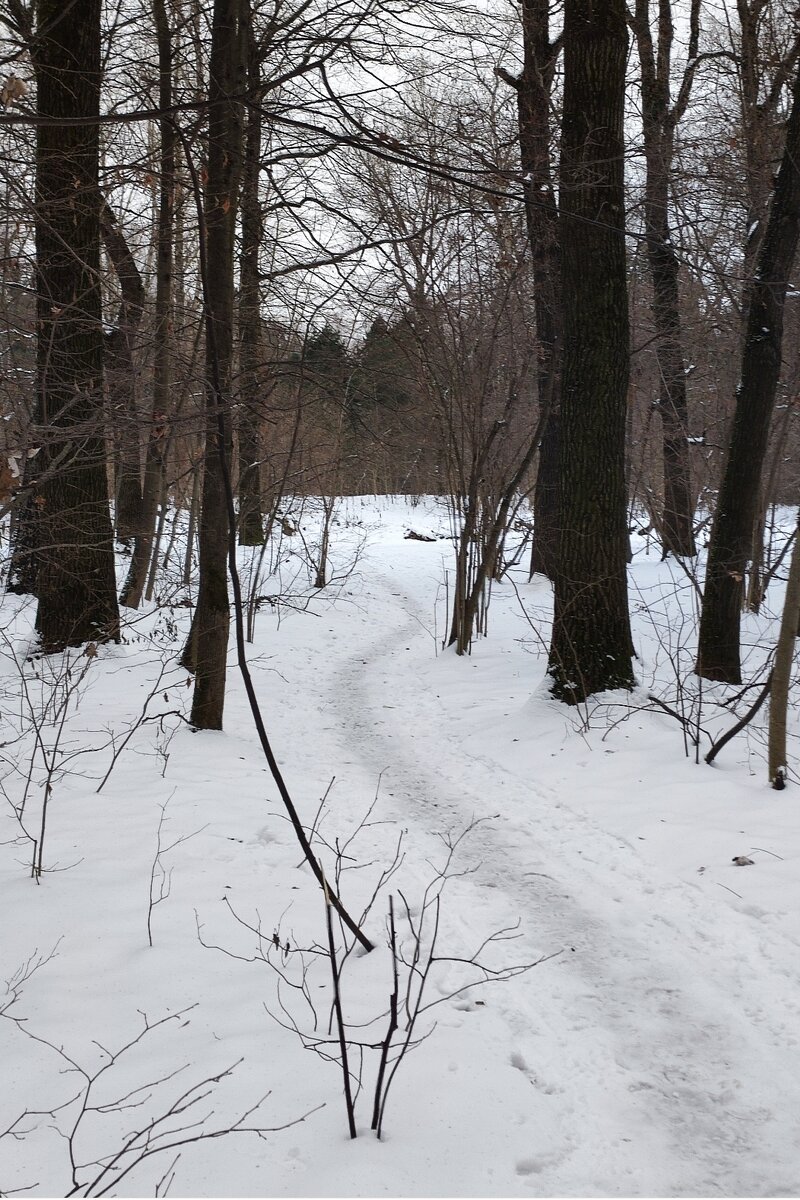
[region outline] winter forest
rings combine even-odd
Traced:
[[[0,1196],[796,1196],[800,1191],[800,678],[800,426],[800,9],[781,0],[0,0],[0,1062]]]

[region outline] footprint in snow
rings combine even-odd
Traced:
[[[524,1074],[535,1088],[546,1095],[553,1095],[563,1090],[552,1085],[548,1085],[537,1078],[535,1074],[528,1065],[522,1054],[518,1051],[513,1051],[509,1059],[510,1065]]]
[[[547,1165],[545,1160],[531,1157],[519,1161],[516,1166],[516,1174],[523,1176],[541,1173]]]

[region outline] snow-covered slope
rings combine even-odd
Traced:
[[[765,786],[762,715],[709,766],[686,757],[680,723],[648,702],[648,692],[695,715],[712,736],[733,722],[722,688],[700,695],[691,670],[691,582],[640,546],[631,570],[641,689],[632,696],[602,696],[582,711],[569,711],[549,699],[543,677],[550,588],[521,572],[493,589],[488,637],[465,659],[440,650],[449,542],[406,540],[407,529],[446,534],[446,514],[434,505],[356,498],[341,504],[337,537],[338,583],[299,605],[264,604],[250,658],[269,731],[290,787],[331,878],[338,858],[343,899],[357,915],[372,901],[364,928],[378,944],[373,954],[350,953],[340,968],[359,1137],[350,1141],[336,1055],[323,897],[302,857],[260,753],[239,679],[232,668],[225,733],[193,733],[175,713],[188,713],[187,677],[174,663],[188,611],[179,607],[139,616],[122,645],[74,660],[68,680],[61,659],[23,664],[33,614],[9,597],[3,658],[5,807],[0,852],[2,979],[28,975],[0,1027],[6,1087],[0,1100],[0,1132],[22,1117],[0,1144],[0,1190],[58,1196],[96,1179],[91,1194],[289,1196],[795,1195],[800,1189],[800,954],[800,827],[792,784],[781,794]],[[390,895],[406,962],[422,920],[422,959],[399,967],[401,1046],[406,982],[413,1002],[438,924],[413,1040],[388,1090],[381,1142],[370,1131],[374,1089],[393,985],[387,926]],[[41,695],[68,702],[50,792],[41,884],[28,878],[31,854],[13,814],[32,775],[24,820],[35,836],[43,793],[42,749],[51,755],[60,716],[46,726],[31,770],[34,735],[27,716]],[[219,1076],[183,1114],[174,1113],[133,1144],[142,1150],[206,1136],[147,1157],[118,1182],[98,1168],[195,1085]],[[155,1027],[105,1069],[80,1116],[87,1079],[144,1029],[142,1013]],[[770,614],[748,621],[749,640],[769,644]],[[147,721],[134,730],[100,792],[97,787],[147,700]],[[483,974],[468,962],[479,946]]]

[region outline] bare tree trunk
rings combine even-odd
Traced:
[[[752,299],[756,265],[766,233],[770,199],[774,184],[774,163],[776,159],[776,139],[780,124],[778,113],[784,88],[790,78],[800,53],[800,33],[796,34],[785,55],[776,57],[775,48],[766,44],[765,18],[769,15],[768,0],[737,0],[736,6],[739,19],[738,80],[745,159],[745,180],[747,205],[744,256],[745,283],[742,300],[742,334],[746,337],[750,305]]]
[[[160,188],[157,239],[157,267],[155,317],[155,339],[151,422],[146,453],[144,485],[139,523],[128,575],[120,599],[122,604],[133,609],[138,608],[145,588],[151,556],[156,515],[164,470],[167,415],[171,409],[172,371],[171,343],[173,334],[172,309],[174,209],[176,179],[175,162],[176,140],[171,116],[163,115],[159,123],[160,145]],[[168,113],[172,106],[173,60],[172,37],[164,0],[152,0],[159,56],[159,104],[163,114]]]
[[[740,626],[744,577],[759,497],[759,487],[781,367],[785,298],[800,231],[800,69],[795,77],[784,152],[752,288],[747,328],[729,448],[710,539],[696,669],[703,678],[732,683],[741,683]]]
[[[183,568],[182,583],[187,589],[191,585],[192,565],[197,524],[197,520],[200,498],[202,469],[199,463],[192,470],[192,479],[186,549]]]
[[[574,705],[599,690],[633,686],[632,647],[627,597],[626,559],[625,424],[629,362],[629,340],[624,215],[624,157],[623,126],[627,32],[624,0],[597,5],[591,0],[565,0],[565,81],[561,160],[560,227],[564,313],[564,353],[562,405],[560,554],[555,582],[554,625],[549,664],[554,696]]]
[[[645,220],[648,256],[653,287],[653,309],[660,383],[659,406],[662,428],[664,503],[660,529],[665,554],[670,552],[679,557],[696,555],[693,527],[693,507],[690,468],[688,405],[679,304],[679,261],[672,242],[669,214],[669,196],[675,129],[688,103],[699,39],[699,0],[692,0],[690,19],[689,63],[675,105],[670,104],[671,51],[674,33],[670,0],[660,0],[657,52],[650,31],[650,0],[636,0],[635,32],[642,72],[642,115],[646,165]]]
[[[137,265],[123,232],[106,200],[101,197],[100,218],[103,243],[120,285],[121,301],[116,324],[105,337],[106,361],[106,378],[111,424],[116,447],[116,487],[115,523],[117,537],[123,539],[134,536],[139,527],[142,501],[140,451],[137,403],[136,340],[144,311],[145,291]]]
[[[532,251],[537,341],[539,406],[544,413],[534,497],[534,528],[530,574],[540,572],[554,580],[559,542],[559,464],[561,429],[562,309],[557,207],[550,160],[550,116],[552,83],[559,51],[558,44],[550,41],[548,16],[549,0],[522,0],[524,63],[517,90],[527,229]]]
[[[238,411],[239,481],[239,542],[243,545],[261,545],[264,536],[261,485],[261,420],[266,383],[263,364],[264,344],[260,304],[259,253],[263,238],[263,223],[259,198],[259,176],[262,122],[259,87],[260,62],[252,24],[248,21],[247,40],[247,71],[249,91],[255,102],[249,107],[246,126],[241,199],[242,247],[240,265],[239,324],[240,358],[240,399]]]
[[[772,432],[773,451],[759,491],[759,501],[755,518],[749,555],[751,565],[747,582],[745,606],[748,612],[759,613],[765,596],[770,577],[770,568],[765,564],[764,549],[767,515],[771,502],[775,496],[785,455],[785,442],[793,414],[793,406],[787,405],[783,411],[780,422]]]
[[[200,729],[222,729],[230,615],[228,592],[229,521],[225,489],[226,463],[230,461],[231,439],[230,407],[234,304],[234,240],[241,161],[242,118],[240,105],[228,99],[241,90],[242,0],[215,0],[212,23],[212,41],[209,74],[209,147],[203,218],[205,223],[204,288],[206,318],[206,440],[202,506],[199,531],[200,569],[198,601],[189,638],[194,647],[195,679],[191,720]]]
[[[775,182],[774,164],[779,152],[775,148],[780,136],[779,108],[784,87],[798,58],[800,34],[796,36],[782,58],[768,42],[769,33],[765,19],[770,15],[764,0],[736,0],[739,20],[738,73],[737,83],[741,109],[741,125],[745,162],[746,216],[744,246],[744,284],[741,301],[741,327],[743,344],[746,337],[757,263],[766,232],[770,201]],[[761,486],[762,506],[754,523],[752,545],[748,556],[751,566],[746,585],[745,606],[751,611],[758,611],[762,589],[760,567],[763,557],[763,523],[761,516],[765,511],[772,493],[767,485]]]
[[[787,771],[786,752],[787,714],[789,689],[800,615],[800,536],[796,536],[793,550],[771,683],[770,699],[768,751],[768,778],[775,790],[782,790],[785,785]]]
[[[80,123],[98,115],[101,79],[100,30],[101,0],[77,0],[66,9],[60,0],[40,0],[34,50],[39,116],[79,120],[74,126],[40,124],[37,128],[36,217],[38,368],[37,422],[43,435],[43,481],[31,509],[35,516],[35,552],[38,569],[37,627],[45,651],[54,651],[92,639],[118,639],[119,625],[103,431],[101,298],[99,278],[100,256],[99,125]],[[47,468],[59,454],[66,454],[58,471],[48,474]]]
[[[497,74],[516,88],[526,222],[532,257],[537,340],[539,406],[546,413],[539,446],[539,460],[534,495],[534,530],[530,571],[554,578],[558,547],[560,412],[562,337],[562,312],[557,208],[550,157],[550,110],[553,78],[560,45],[549,40],[549,0],[522,0],[522,20],[524,61],[522,72],[517,79],[500,70]]]
[[[151,540],[151,557],[145,595],[145,600],[149,603],[153,598],[157,578],[161,544],[166,521],[168,492],[166,479],[162,477],[157,511],[158,515],[154,534]]]

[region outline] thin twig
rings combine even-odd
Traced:
[[[323,891],[325,902],[326,922],[329,950],[329,957],[333,984],[334,1006],[336,1017],[344,1085],[345,1098],[350,1138],[355,1139],[357,1135],[354,1112],[354,1106],[351,1088],[347,1049],[348,1044],[346,1034],[341,1002],[340,984],[333,930],[331,901],[327,883],[323,874]]]
[[[397,960],[396,932],[394,914],[393,896],[389,895],[389,917],[390,947],[392,959],[393,983],[393,989],[390,999],[390,1008],[389,1025],[381,1049],[381,1054],[374,1095],[374,1102],[371,1129],[378,1131],[382,1108],[384,1076],[388,1057],[393,1036],[398,1027],[398,1008],[399,986]]]
[[[771,669],[767,679],[753,705],[723,736],[714,743],[705,757],[705,762],[711,765],[721,749],[746,726],[755,716],[761,708],[770,692],[773,673]]]

